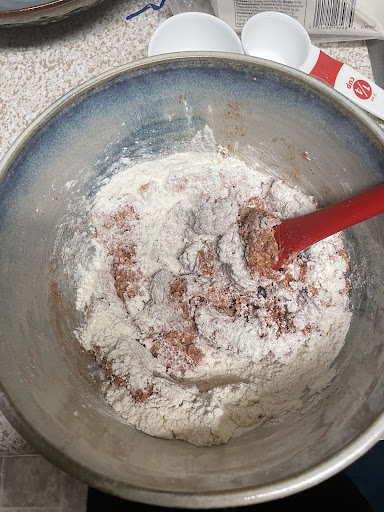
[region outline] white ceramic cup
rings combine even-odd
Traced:
[[[185,12],[173,16],[165,21],[156,29],[151,38],[148,48],[148,56],[151,56],[168,53],[186,51],[207,51],[228,52],[240,54],[244,54],[240,39],[234,30],[226,23],[220,19],[207,13],[195,12]]]

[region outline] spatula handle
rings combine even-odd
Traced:
[[[380,214],[384,213],[384,183],[370,190],[336,204],[315,211],[309,214],[299,217],[283,220],[281,224],[276,226],[275,237],[278,243],[280,250],[278,264],[283,261],[290,253],[297,253],[319,241],[358,223]]]

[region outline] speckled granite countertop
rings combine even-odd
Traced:
[[[0,158],[4,155],[12,143],[37,115],[68,91],[86,80],[111,68],[145,57],[150,36],[158,25],[172,14],[167,4],[159,11],[148,10],[139,16],[127,21],[124,17],[140,8],[146,3],[142,0],[109,0],[86,12],[56,23],[40,27],[28,27],[13,29],[0,29],[0,97],[1,119],[0,142]],[[354,43],[341,43],[322,46],[325,52],[357,69],[369,78],[373,77],[367,49],[364,41]],[[0,412],[0,455],[24,454],[34,452],[14,430]]]

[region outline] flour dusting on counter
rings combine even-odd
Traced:
[[[96,194],[92,210],[92,235],[93,257],[82,273],[77,296],[77,309],[85,312],[85,321],[77,335],[83,346],[92,352],[104,371],[106,400],[133,426],[153,436],[182,439],[196,445],[208,446],[222,443],[267,421],[281,421],[292,411],[301,408],[303,392],[313,394],[327,386],[335,375],[331,366],[342,346],[350,324],[348,262],[341,236],[335,235],[306,250],[281,270],[259,271],[260,259],[252,248],[256,212],[259,231],[270,229],[283,218],[304,214],[316,209],[315,200],[288,185],[285,181],[276,180],[249,167],[243,161],[219,151],[178,153],[133,165],[129,163],[105,182]]]

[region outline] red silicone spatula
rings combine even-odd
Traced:
[[[309,214],[299,217],[287,219],[283,220],[280,225],[275,226],[275,230],[274,235],[279,248],[279,257],[272,269],[278,269],[287,259],[291,255],[299,253],[306,248],[327,237],[363,221],[380,214],[384,213],[384,183],[370,190],[334,205],[317,210]]]

